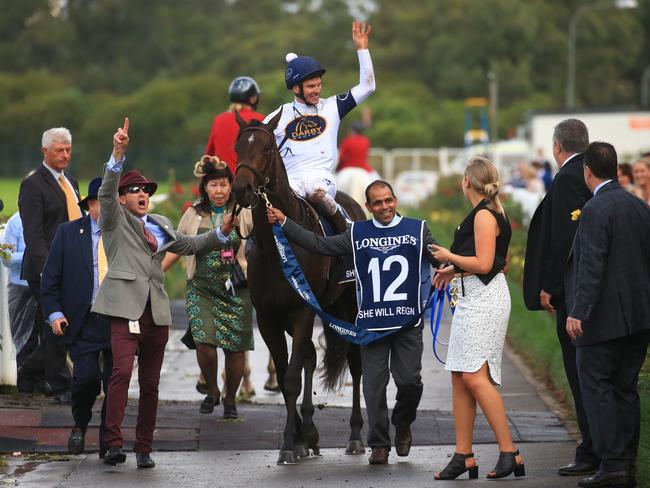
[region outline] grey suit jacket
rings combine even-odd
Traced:
[[[101,208],[99,221],[109,268],[92,308],[92,312],[133,320],[140,318],[150,297],[153,320],[156,325],[163,326],[171,325],[171,317],[169,299],[164,287],[164,275],[161,264],[166,251],[182,255],[195,254],[218,246],[219,241],[215,232],[207,232],[195,237],[190,237],[175,231],[171,221],[162,215],[148,214],[147,218],[159,225],[170,236],[168,241],[157,253],[152,253],[145,240],[142,224],[142,220],[127,211],[118,201],[118,186],[121,173],[105,169],[102,184],[98,193]]]

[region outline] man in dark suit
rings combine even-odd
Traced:
[[[41,299],[44,313],[54,334],[50,339],[68,348],[73,364],[73,374],[71,387],[72,413],[75,423],[69,438],[68,447],[73,454],[83,453],[87,427],[92,417],[92,408],[103,384],[104,396],[99,434],[100,458],[105,452],[103,439],[106,413],[106,397],[112,366],[112,357],[110,339],[110,322],[90,311],[107,268],[98,220],[99,214],[99,203],[97,193],[101,184],[101,178],[95,178],[90,182],[87,196],[78,204],[90,213],[84,217],[61,225],[54,238],[41,278]]]
[[[26,347],[34,349],[18,372],[18,387],[20,391],[29,392],[36,386],[44,393],[55,394],[60,401],[68,403],[70,399],[70,373],[65,363],[66,353],[62,345],[44,339],[45,323],[40,302],[40,275],[45,264],[51,243],[60,224],[81,217],[82,213],[78,205],[79,199],[78,183],[67,170],[70,162],[72,147],[70,132],[64,128],[53,128],[44,132],[42,139],[43,164],[31,175],[23,180],[19,191],[18,202],[20,216],[24,226],[25,249],[22,267],[22,275],[38,302],[37,314],[33,332]]]
[[[635,465],[640,433],[640,401],[637,389],[639,372],[645,360],[650,336],[650,219],[650,208],[647,203],[622,188],[617,181],[617,156],[614,147],[607,143],[593,142],[585,153],[584,179],[594,195],[582,210],[566,279],[568,317],[565,330],[577,346],[577,365],[582,394],[596,452],[601,460],[598,472],[593,476],[582,480],[577,484],[582,487],[636,486]]]
[[[523,282],[525,303],[530,310],[546,310],[556,315],[557,334],[560,342],[564,366],[574,401],[578,425],[583,439],[577,448],[574,462],[558,469],[559,475],[588,475],[596,471],[599,460],[593,448],[589,427],[581,395],[575,357],[575,347],[566,333],[566,311],[564,287],[564,277],[565,267],[578,224],[577,214],[591,196],[584,182],[582,165],[585,151],[589,143],[587,127],[580,120],[568,119],[559,123],[555,128],[553,136],[553,155],[560,168],[554,179],[550,189],[536,210],[529,226]]]

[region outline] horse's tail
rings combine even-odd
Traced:
[[[347,368],[347,359],[349,343],[343,339],[334,331],[325,324],[323,335],[320,336],[319,341],[321,347],[324,351],[324,356],[322,361],[323,371],[321,376],[325,388],[330,391],[338,391],[344,386]]]

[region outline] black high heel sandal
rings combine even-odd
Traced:
[[[508,476],[513,472],[515,477],[520,477],[525,476],[525,466],[523,460],[521,463],[517,463],[516,456],[520,455],[519,451],[515,450],[514,452],[500,452],[496,466],[487,476],[487,478],[492,479],[503,478]]]
[[[478,479],[478,464],[470,467],[466,467],[466,459],[473,458],[475,454],[471,453],[465,454],[455,452],[452,458],[446,467],[441,472],[437,473],[438,477],[434,475],[434,479],[439,480],[448,480],[455,479],[459,476],[469,470],[469,479]]]

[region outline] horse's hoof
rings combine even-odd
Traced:
[[[309,456],[309,451],[304,444],[298,444],[294,446],[293,452],[294,456],[298,459],[304,458]]]
[[[346,449],[345,454],[350,455],[358,455],[365,454],[365,449],[362,441],[358,440],[349,440]]]
[[[281,450],[277,463],[277,465],[290,465],[299,464],[299,460],[297,460],[294,454],[294,451],[290,450]]]

